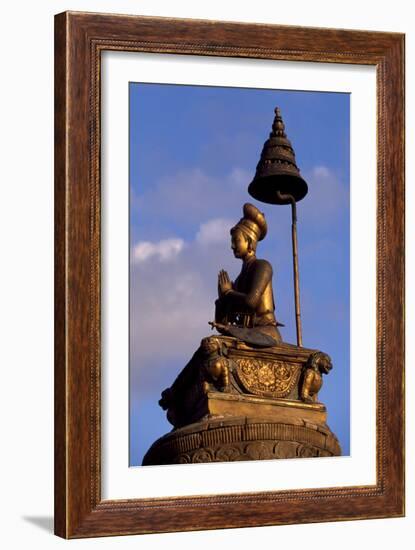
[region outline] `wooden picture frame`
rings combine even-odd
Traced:
[[[71,538],[344,520],[404,516],[404,34],[234,23],[87,13],[65,12],[55,17],[55,534],[65,538]],[[100,202],[100,61],[103,50],[114,50],[369,65],[375,66],[377,74],[377,350],[376,485],[201,496],[111,500],[101,500],[101,458],[100,267],[101,263]]]

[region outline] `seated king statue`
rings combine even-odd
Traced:
[[[269,261],[255,257],[257,244],[267,235],[267,225],[264,215],[254,205],[247,203],[243,206],[243,216],[231,230],[231,247],[235,257],[242,260],[241,272],[233,283],[225,270],[218,273],[218,297],[215,303],[215,320],[209,323],[218,333],[204,338],[190,360],[178,375],[171,386],[162,392],[159,404],[167,413],[167,418],[173,426],[173,430],[155,441],[144,457],[142,465],[254,460],[330,456],[341,455],[339,442],[326,423],[327,414],[325,406],[317,400],[324,376],[330,372],[332,365],[330,357],[324,352],[283,342],[278,327],[283,325],[276,320],[272,282],[273,270]]]
[[[267,225],[264,215],[254,205],[246,203],[243,208],[243,216],[240,220],[231,230],[231,247],[235,257],[241,259],[243,264],[241,271],[236,280],[232,283],[226,271],[221,270],[218,275],[218,299],[216,300],[215,321],[212,325],[222,334],[228,334],[249,343],[259,346],[268,346],[277,345],[282,341],[278,326],[284,326],[276,321],[274,313],[275,307],[272,285],[272,278],[273,272],[271,264],[266,260],[256,258],[256,249],[258,241],[263,240],[267,233]]]

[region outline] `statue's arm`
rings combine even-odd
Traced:
[[[265,260],[257,260],[255,268],[252,276],[251,286],[248,293],[244,293],[231,289],[223,296],[223,300],[234,309],[241,311],[255,311],[264,292],[266,287],[271,280],[273,273],[271,264]]]

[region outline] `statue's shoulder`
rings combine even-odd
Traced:
[[[268,261],[264,259],[255,258],[255,268],[264,271],[272,273],[273,269],[271,263]]]

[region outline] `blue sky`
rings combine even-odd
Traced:
[[[309,193],[298,205],[298,226],[300,282],[304,346],[321,349],[333,358],[334,370],[325,378],[320,398],[328,407],[328,423],[339,438],[344,454],[349,454],[350,424],[349,314],[350,228],[349,187],[350,99],[349,94],[130,83],[130,92],[130,464],[139,465],[144,454],[153,441],[171,429],[158,402],[162,390],[169,386],[197,348],[201,339],[211,333],[208,322],[213,319],[218,270],[225,267],[233,280],[240,271],[241,263],[234,258],[230,249],[229,229],[241,216],[244,202],[253,202],[265,213],[269,227],[268,237],[258,245],[257,256],[268,259],[274,267],[274,290],[277,318],[287,326],[281,330],[284,341],[296,343],[292,272],[290,207],[261,204],[248,196],[247,187],[253,177],[263,144],[271,129],[275,106],[279,106],[303,176],[309,184]]]

